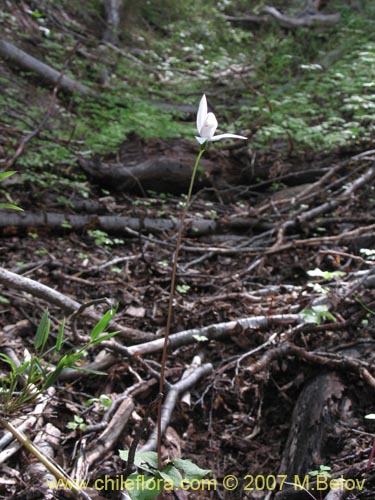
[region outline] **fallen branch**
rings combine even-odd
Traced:
[[[30,478],[33,483],[33,489],[37,490],[39,494],[43,494],[43,498],[46,500],[52,500],[56,498],[54,492],[50,489],[49,484],[53,483],[55,478],[52,473],[48,470],[44,464],[39,461],[32,461],[28,466],[23,473],[26,477]],[[51,423],[47,423],[44,429],[38,433],[33,442],[48,460],[54,461],[61,445],[61,430],[52,424]]]
[[[0,40],[0,56],[25,70],[30,71],[36,74],[49,84],[56,85],[59,81],[60,88],[65,91],[71,93],[75,93],[75,92],[87,94],[92,93],[91,89],[66,76],[61,77],[61,73],[48,65],[31,56],[11,43],[4,40]]]
[[[188,376],[182,376],[181,380],[175,384],[171,385],[169,389],[163,405],[161,423],[161,430],[163,435],[170,421],[173,411],[178,399],[179,395],[184,393],[191,387],[196,384],[199,379],[211,373],[213,369],[212,363],[207,363],[191,371]],[[157,428],[155,427],[146,443],[141,447],[140,451],[146,451],[155,450],[157,445]]]
[[[23,152],[26,145],[29,142],[35,137],[37,137],[46,125],[51,117],[52,113],[56,103],[57,95],[59,89],[62,85],[62,81],[64,77],[64,74],[76,50],[70,52],[70,54],[63,68],[59,74],[52,92],[49,104],[45,113],[42,119],[35,129],[26,135],[20,142],[16,150],[10,159],[7,160],[5,166],[5,170],[9,170],[20,156]],[[0,42],[0,49],[1,47],[1,40]]]
[[[119,438],[131,415],[134,409],[134,403],[130,397],[122,401],[122,402],[103,432],[99,437],[95,439],[87,449],[86,458],[87,462],[90,466],[105,455],[109,451],[113,448]]]
[[[301,316],[298,314],[284,314],[286,315],[255,316],[236,320],[183,331],[170,335],[169,340],[169,348],[175,348],[188,345],[198,341],[197,338],[211,340],[259,329],[266,329],[276,325],[289,325],[301,322]],[[138,357],[154,353],[163,350],[164,338],[161,338],[144,343],[126,347],[113,340],[106,342],[102,342],[102,346],[124,357],[128,358],[134,356]],[[117,358],[114,354],[103,354],[98,360],[88,364],[84,369],[91,370],[104,370],[112,365],[116,362]],[[59,378],[61,380],[68,381],[73,380],[82,375],[82,371],[67,369],[62,372]]]
[[[336,24],[339,22],[340,16],[339,14],[321,14],[317,12],[310,15],[304,15],[300,17],[294,17],[285,15],[275,8],[270,6],[264,6],[262,10],[266,13],[270,15],[283,27],[293,29],[304,27],[331,26]]]
[[[45,395],[39,397],[38,403],[33,411],[29,415],[26,420],[23,420],[21,424],[12,423],[14,427],[16,427],[18,431],[23,433],[27,430],[34,429],[37,421],[44,412],[51,398],[55,393],[55,389],[50,388]],[[22,447],[22,443],[14,439],[14,435],[10,432],[5,432],[1,439],[0,446],[1,451],[0,454],[0,464],[2,464]]]
[[[2,268],[0,268],[0,283],[12,289],[20,290],[30,294],[47,302],[58,306],[66,312],[73,313],[82,307],[80,303],[55,290],[32,279],[23,277]],[[112,321],[111,326],[114,330],[120,331],[124,340],[133,343],[138,342],[142,339],[147,339],[154,338],[154,334],[148,334],[140,331],[125,327]],[[87,310],[83,311],[81,316],[89,319],[96,323],[101,320],[101,315],[95,312]]]
[[[284,238],[285,232],[299,225],[301,226],[311,220],[329,211],[332,211],[340,205],[343,201],[351,198],[356,191],[364,186],[374,178],[375,174],[375,168],[371,167],[361,176],[345,186],[342,193],[340,193],[337,197],[309,210],[297,214],[297,215],[281,224],[278,230],[277,241],[271,250],[276,249],[280,246]]]
[[[308,27],[319,27],[332,26],[338,23],[340,19],[340,14],[322,14],[318,12],[318,10],[305,11],[297,16],[291,16],[285,15],[275,8],[271,6],[264,6],[262,10],[265,14],[263,15],[253,15],[225,16],[225,19],[231,22],[235,22],[255,24],[269,24],[275,21],[282,27],[290,29],[294,29]]]
[[[0,210],[0,228],[7,228],[11,227],[24,228],[47,228],[57,231],[67,231],[71,230],[80,231],[87,228],[94,229],[92,228],[100,229],[108,233],[113,233],[125,235],[129,234],[127,229],[140,232],[153,233],[158,233],[168,231],[177,231],[179,223],[178,221],[167,219],[154,219],[147,217],[143,218],[131,217],[127,217],[116,215],[107,216],[87,215],[68,215],[60,213],[51,213],[39,214],[27,212],[20,212]],[[199,236],[232,229],[237,230],[261,227],[262,228],[269,228],[274,226],[255,217],[243,217],[230,220],[225,219],[217,221],[210,219],[204,219],[188,221],[186,225],[186,231],[189,236]]]

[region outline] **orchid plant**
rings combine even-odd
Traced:
[[[248,138],[243,136],[229,133],[220,134],[215,136],[215,134],[218,124],[218,122],[214,113],[208,111],[207,100],[205,94],[203,94],[199,106],[196,121],[199,137],[195,137],[200,144],[204,144],[206,142],[213,142],[228,138],[241,139],[245,140]]]
[[[159,394],[163,396],[165,381],[165,373],[169,335],[171,327],[174,293],[176,284],[177,264],[179,252],[181,244],[184,224],[191,198],[194,183],[199,163],[208,142],[214,142],[226,138],[241,139],[246,140],[246,137],[229,133],[214,135],[217,129],[218,123],[214,113],[208,111],[207,100],[204,93],[199,105],[196,121],[199,137],[196,138],[200,144],[200,149],[195,162],[188,192],[181,217],[178,232],[175,252],[173,258],[172,273],[166,326],[161,364]],[[157,432],[158,469],[161,470],[162,463],[161,454],[161,425],[162,405],[163,399],[161,396],[158,403]]]

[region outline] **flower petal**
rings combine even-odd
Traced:
[[[211,142],[213,142],[221,140],[227,138],[241,139],[245,140],[249,139],[247,137],[229,133],[223,133],[225,134],[220,134],[212,137],[209,139],[207,139]]]
[[[203,144],[207,141],[209,140],[206,138],[204,138],[196,136],[195,139],[196,137],[196,139],[199,143],[200,144],[202,145]]]
[[[198,131],[199,134],[201,132],[200,131],[203,126],[203,125],[208,113],[206,97],[204,93],[201,99],[198,110],[196,122]]]
[[[208,113],[204,122],[203,125],[199,131],[200,136],[204,138],[211,139],[214,135],[216,131],[218,124],[217,120],[214,114],[215,113],[209,112],[211,113]]]

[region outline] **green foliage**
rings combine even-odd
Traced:
[[[97,403],[103,407],[104,409],[108,409],[111,405],[112,403],[112,399],[108,396],[104,394],[103,394],[98,398],[91,398],[87,400],[84,404],[84,406],[88,407],[95,403]]]
[[[101,100],[80,100],[77,109],[82,118],[77,129],[77,134],[85,139],[85,143],[92,153],[103,153],[116,152],[118,148],[125,140],[128,133],[134,132],[143,137],[158,137],[163,138],[187,135],[187,127],[176,122],[179,113],[168,111],[163,111],[156,107],[136,98],[134,94],[127,92],[109,93]]]
[[[132,500],[151,500],[159,495],[163,490],[170,491],[174,489],[183,487],[195,481],[202,481],[204,477],[213,472],[208,469],[203,469],[189,460],[175,458],[163,466],[162,470],[158,471],[158,459],[157,452],[151,451],[144,452],[139,452],[135,454],[134,464],[137,468],[142,470],[146,475],[138,473],[131,474],[126,482],[127,492]],[[127,450],[119,450],[119,455],[122,460],[127,461],[129,453]]]
[[[22,211],[23,209],[13,204],[9,203],[5,203],[1,202],[0,205],[0,207],[5,208]],[[8,171],[6,172],[0,173],[0,181],[1,181],[11,176],[17,172],[13,171]]]
[[[307,274],[312,277],[319,277],[325,280],[337,279],[345,275],[346,273],[342,271],[323,271],[318,268],[313,269],[315,270],[311,270],[307,271]]]
[[[302,318],[305,323],[311,323],[319,325],[326,319],[335,323],[336,319],[332,313],[328,310],[326,305],[315,305],[311,309],[307,309],[302,312]]]
[[[106,330],[115,313],[115,309],[111,309],[103,315],[100,321],[96,324],[91,332],[89,340],[81,347],[74,349],[68,349],[63,355],[61,351],[64,343],[63,339],[65,320],[60,327],[56,339],[50,348],[46,350],[47,343],[51,340],[50,335],[51,325],[47,309],[44,313],[39,323],[34,341],[35,354],[27,352],[18,367],[8,355],[0,352],[0,359],[8,368],[8,373],[1,378],[0,396],[2,404],[2,416],[9,416],[23,410],[33,401],[50,387],[55,384],[64,369],[82,369],[78,364],[89,348],[113,337],[119,332],[107,332]],[[74,422],[82,429],[81,422]]]
[[[78,416],[79,415],[74,415],[74,420],[67,423],[66,427],[71,430],[79,430],[84,431],[87,429],[87,425],[82,417]]]
[[[182,284],[181,285],[177,285],[176,288],[177,292],[181,293],[179,294],[184,294],[188,293],[191,288],[190,285],[186,285]]]
[[[321,465],[320,464],[319,469],[309,471],[308,473],[311,477],[322,476],[330,477],[331,476],[330,471],[331,471],[331,467],[329,466]]]
[[[122,239],[116,238],[111,238],[105,231],[99,230],[88,230],[87,232],[89,236],[93,238],[95,242],[96,245],[101,246],[108,249],[117,244],[121,244],[124,242]]]
[[[180,105],[196,105],[203,91],[215,96],[212,104],[220,115],[222,131],[226,130],[226,120],[238,133],[253,130],[252,148],[266,150],[273,146],[288,148],[327,151],[351,147],[371,141],[375,134],[375,86],[373,79],[375,64],[374,1],[364,0],[357,9],[341,0],[332,0],[328,8],[341,14],[341,23],[325,30],[312,28],[285,31],[272,24],[250,31],[227,21],[224,15],[250,11],[246,0],[189,0],[182,2],[163,0],[138,2],[132,0],[125,5],[125,19],[130,20],[121,34],[127,42],[116,49],[105,46],[98,47],[97,40],[89,34],[83,49],[74,54],[65,73],[90,86],[97,92],[95,96],[64,96],[60,92],[54,114],[40,134],[28,143],[18,162],[23,167],[22,176],[44,189],[51,189],[62,194],[68,185],[84,197],[89,195],[84,179],[70,173],[78,155],[114,154],[132,131],[143,137],[185,137],[193,139],[195,118],[172,107]],[[74,32],[97,24],[100,14],[100,0],[82,4],[63,0],[53,8],[66,10],[65,25],[54,26],[49,5],[30,14],[38,23],[41,19],[51,31],[48,37],[40,36],[41,58],[56,68],[63,68],[68,56],[68,47],[75,46]],[[21,138],[43,120],[50,101],[50,92],[35,84],[29,89],[21,76],[12,79],[3,75],[0,80],[3,90],[0,100],[5,123],[21,132]],[[6,144],[9,154],[17,148],[20,136],[10,136]],[[286,6],[281,2],[274,4],[286,13],[298,12],[297,4]],[[9,28],[15,29],[15,22],[5,12],[3,16]],[[255,14],[265,2],[260,0],[250,5]],[[25,105],[20,96],[28,93],[35,100]]]
[[[288,34],[277,32],[271,33],[264,38],[263,50],[259,51],[257,73],[258,79],[263,82],[262,91],[254,100],[254,95],[248,96],[253,105],[243,108],[251,120],[259,125],[255,140],[257,147],[264,148],[276,141],[293,142],[296,147],[328,151],[340,147],[349,147],[370,140],[375,134],[374,118],[375,98],[373,75],[375,60],[375,42],[372,35],[373,31],[372,21],[365,17],[365,11],[371,11],[371,18],[375,13],[375,6],[369,2],[363,2],[362,8],[357,12],[352,8],[347,8],[340,2],[336,2],[337,8],[343,18],[342,23],[329,32],[301,29]]]

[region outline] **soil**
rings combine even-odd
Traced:
[[[196,356],[213,369],[190,388],[188,397],[180,398],[171,415],[163,445],[164,461],[180,455],[213,472],[217,487],[175,492],[175,498],[228,499],[323,498],[330,492],[326,484],[319,488],[309,473],[327,465],[330,478],[347,478],[346,499],[374,499],[374,466],[368,463],[373,441],[374,424],[364,416],[373,413],[374,369],[372,352],[375,338],[374,301],[374,182],[372,152],[359,156],[353,153],[334,159],[320,158],[304,165],[304,169],[322,170],[315,182],[289,188],[280,176],[266,184],[228,186],[226,192],[206,188],[194,194],[178,263],[177,286],[173,311],[172,333],[234,322],[222,335],[201,334],[192,342],[169,350],[166,380],[175,385]],[[94,232],[96,225],[82,229],[37,226],[22,229],[2,223],[1,265],[7,270],[43,284],[83,304],[104,297],[117,304],[116,323],[149,334],[151,339],[161,337],[165,329],[176,230],[140,231],[125,230],[104,236]],[[68,474],[78,474],[80,460],[84,462],[87,448],[90,454],[114,416],[96,401],[86,406],[88,400],[106,394],[114,403],[130,393],[135,406],[119,436],[83,474],[93,484],[96,479],[120,474],[126,468],[117,450],[128,449],[151,402],[157,397],[161,352],[127,356],[100,345],[89,349],[82,364],[96,361],[105,351],[112,352],[111,362],[102,375],[82,371],[71,381],[58,380],[44,410],[27,434],[32,438],[50,423],[61,432],[53,457]],[[22,360],[26,350],[34,353],[34,339],[42,314],[48,307],[54,339],[65,316],[66,320],[64,349],[78,348],[81,337],[89,334],[95,323],[78,317],[75,338],[71,318],[53,303],[11,286],[1,286],[0,336],[2,349]],[[89,203],[103,214],[156,219],[180,219],[181,196],[140,196],[112,191],[104,197],[99,186],[92,185]],[[0,498],[48,498],[41,471],[34,477],[29,470],[36,459],[23,448],[1,459]],[[10,194],[17,192],[18,203],[29,213],[85,213],[78,192],[66,193],[71,203],[62,207],[54,191],[24,184],[8,187]],[[188,231],[189,224],[202,218],[222,222],[214,232],[196,236]],[[156,414],[151,410],[139,446],[146,441],[155,424]],[[269,224],[265,226],[228,225],[228,221],[254,219]],[[287,477],[290,484],[309,478],[308,492],[281,483]],[[7,420],[30,417],[34,404],[25,407],[19,415],[6,415]],[[72,430],[67,426],[78,415],[89,428]],[[259,326],[245,327],[241,318],[259,319]],[[102,315],[109,306],[101,302],[90,307]],[[116,343],[131,347],[120,332],[115,338]],[[229,474],[238,479],[238,486],[231,492]],[[101,498],[116,498],[114,491],[100,492]],[[1,364],[2,377],[7,372],[7,364]],[[65,498],[68,493],[61,491],[54,497]]]

